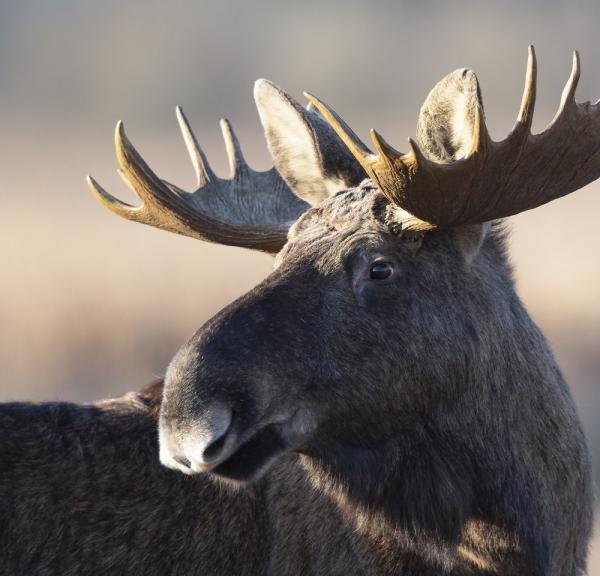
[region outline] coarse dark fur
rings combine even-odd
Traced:
[[[0,571],[10,574],[201,574],[468,576],[478,574],[568,576],[584,574],[592,520],[590,466],[585,441],[572,399],[546,342],[517,297],[507,260],[502,226],[484,224],[417,234],[403,231],[406,215],[370,182],[347,182],[320,160],[324,150],[318,126],[278,88],[263,83],[257,100],[276,167],[291,182],[323,180],[317,195],[302,188],[303,197],[315,204],[295,222],[270,274],[261,284],[216,315],[179,350],[167,371],[159,418],[156,390],[90,406],[8,404],[0,409]],[[438,112],[460,103],[453,86],[447,100],[426,102],[421,120],[458,116]],[[420,132],[433,141],[456,126],[436,126]],[[445,152],[460,148],[461,135],[455,133]],[[158,432],[161,462],[190,476],[160,467],[156,450]],[[295,149],[291,151],[284,133],[291,125]],[[296,153],[305,144],[308,154]]]
[[[88,406],[61,404],[5,404],[0,413],[0,569],[7,574],[412,574],[582,574],[591,522],[589,465],[583,436],[568,392],[545,341],[516,296],[505,259],[502,230],[492,230],[473,263],[466,269],[449,233],[429,234],[418,248],[390,233],[380,217],[386,202],[368,183],[309,211],[297,225],[273,275],[202,328],[173,361],[163,414],[169,427],[187,427],[217,398],[240,404],[247,428],[263,417],[255,390],[268,377],[269,412],[290,404],[312,412],[317,424],[294,445],[288,445],[281,429],[283,453],[252,482],[234,490],[206,474],[189,477],[159,466],[156,444],[156,391]],[[395,261],[393,281],[356,288],[356,278],[375,253]],[[253,470],[252,456],[236,470],[238,484],[246,466]],[[184,383],[180,371],[194,375]]]
[[[223,462],[208,474],[241,484],[261,477],[275,492],[286,495],[275,515],[278,536],[295,544],[271,548],[272,573],[420,574],[582,574],[591,524],[590,470],[584,438],[568,391],[545,340],[527,314],[514,291],[501,228],[495,227],[486,237],[475,259],[467,266],[451,232],[429,233],[420,241],[391,234],[387,201],[367,182],[312,209],[296,224],[273,272],[262,284],[217,315],[177,354],[168,373],[161,419],[167,435],[186,439],[217,403],[233,406],[234,424],[228,433],[257,439],[235,445]],[[383,281],[368,280],[369,262],[382,259],[394,265],[394,275]],[[261,438],[262,430],[292,407],[295,416],[273,426],[281,443]],[[293,431],[299,410],[311,416],[301,435]],[[338,554],[341,517],[345,554]],[[276,456],[289,452],[299,454],[296,462],[288,456],[281,462]],[[296,500],[289,486],[301,487]]]
[[[137,394],[86,406],[65,403],[37,404],[16,403],[0,405],[0,573],[9,576],[161,575],[208,574],[257,574],[257,559],[266,557],[268,542],[262,535],[267,523],[263,489],[235,495],[202,478],[189,478],[161,466],[158,459],[157,440],[157,416],[162,388],[160,383]],[[209,552],[217,549],[223,552],[216,555]]]

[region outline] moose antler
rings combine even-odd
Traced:
[[[534,49],[530,45],[524,93],[516,125],[505,140],[498,142],[492,141],[486,128],[476,77],[472,72],[465,70],[454,72],[454,79],[465,93],[461,94],[465,123],[470,130],[458,156],[447,161],[437,161],[426,155],[413,140],[409,139],[410,153],[402,154],[390,146],[374,129],[370,132],[377,154],[372,153],[353,133],[346,130],[332,109],[311,94],[304,94],[322,113],[366,171],[388,198],[415,217],[408,227],[422,229],[480,223],[512,215],[538,206],[577,190],[600,176],[600,101],[593,105],[588,102],[577,104],[574,97],[580,74],[579,54],[574,51],[572,72],[563,92],[559,109],[549,126],[540,134],[530,134],[536,94],[536,76],[537,66]]]
[[[255,249],[271,253],[278,252],[286,242],[289,226],[307,209],[307,204],[295,196],[274,168],[264,172],[253,171],[245,162],[239,143],[228,120],[222,120],[221,125],[231,171],[231,179],[220,179],[215,175],[197,141],[182,110],[178,107],[176,111],[182,134],[196,173],[198,189],[189,193],[157,177],[128,140],[121,122],[116,125],[115,142],[120,174],[142,201],[142,206],[135,207],[118,200],[107,192],[90,176],[87,180],[91,189],[105,206],[122,217],[183,235],[218,243]]]

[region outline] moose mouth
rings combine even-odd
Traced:
[[[268,469],[270,463],[287,449],[287,444],[280,432],[280,426],[273,424],[263,428],[244,443],[226,459],[210,470],[210,474],[222,479],[232,481],[236,483],[247,483],[257,479]]]

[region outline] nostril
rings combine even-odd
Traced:
[[[174,430],[168,430],[164,425],[161,440],[161,451],[164,445],[165,462],[177,463],[183,471],[199,472],[206,471],[217,465],[219,461],[225,458],[234,440],[235,432],[235,426],[233,426],[233,411],[226,404],[215,402],[196,415],[196,422],[187,422]]]
[[[233,413],[230,413],[228,424],[222,433],[203,450],[202,456],[205,463],[211,462],[219,458],[222,453],[226,443],[227,438],[231,429],[233,418]]]
[[[215,460],[219,455],[221,453],[225,443],[227,432],[225,434],[205,448],[203,452],[203,461],[208,462]]]
[[[173,456],[173,460],[182,466],[186,468],[191,468],[191,464],[190,460],[184,457],[178,456]]]

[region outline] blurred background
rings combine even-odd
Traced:
[[[430,88],[448,71],[467,66],[479,73],[491,136],[501,140],[512,127],[520,104],[528,43],[536,46],[539,65],[538,100],[533,131],[541,131],[554,115],[571,65],[571,49],[579,48],[583,63],[577,101],[600,98],[600,3],[569,0],[413,2],[347,0],[292,3],[276,1],[109,1],[0,1],[0,399],[88,401],[138,388],[161,376],[174,350],[207,318],[269,274],[271,257],[238,249],[205,244],[122,220],[102,208],[87,190],[83,177],[90,172],[112,193],[131,203],[134,199],[115,173],[113,130],[117,119],[124,119],[130,138],[159,175],[191,190],[194,175],[175,123],[174,105],[182,105],[217,173],[227,175],[225,154],[218,127],[219,117],[227,116],[236,127],[248,160],[257,169],[271,167],[252,97],[252,82],[260,76],[274,80],[302,102],[302,90],[310,90],[327,101],[365,138],[373,125],[401,149],[413,133],[419,108]],[[512,256],[520,295],[547,336],[572,389],[586,427],[598,477],[600,470],[600,226],[600,183],[596,183],[562,200],[510,219]],[[600,543],[595,548],[590,574],[600,573]]]

